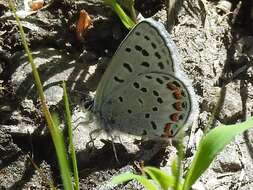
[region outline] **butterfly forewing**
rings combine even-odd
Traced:
[[[111,92],[124,85],[131,79],[142,73],[158,71],[159,72],[165,72],[170,73],[174,72],[175,68],[175,62],[178,62],[179,59],[176,51],[171,52],[171,49],[175,49],[175,45],[170,39],[168,34],[163,27],[153,21],[145,20],[141,22],[132,30],[130,32],[126,38],[122,43],[116,52],[112,59],[110,64],[107,69],[102,78],[97,89],[96,97],[95,102],[95,110],[100,110],[102,103],[102,101],[105,97],[110,96]]]

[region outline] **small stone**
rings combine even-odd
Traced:
[[[199,181],[198,181],[192,186],[192,190],[206,190],[206,188],[205,188],[203,183]]]
[[[236,172],[241,170],[242,169],[242,165],[240,160],[240,156],[236,150],[236,146],[237,145],[233,144],[231,145],[230,145],[223,150],[221,154],[218,155],[214,163],[214,165],[213,170],[220,173],[229,172]]]

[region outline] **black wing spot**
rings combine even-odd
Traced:
[[[165,69],[164,68],[164,64],[161,62],[159,62],[158,65],[161,70]]]
[[[144,87],[140,89],[142,92],[146,93],[147,92],[147,88],[144,88]]]
[[[152,76],[146,75],[145,77],[148,79],[152,79]]]
[[[153,91],[153,95],[158,96],[159,96],[159,92],[158,92],[154,90]]]
[[[131,48],[126,47],[128,48],[124,49],[128,52],[131,52]]]
[[[154,130],[157,129],[157,126],[155,122],[153,121],[150,122],[152,127]]]
[[[136,31],[135,34],[138,36],[140,36],[140,32]]]
[[[123,63],[123,67],[125,68],[130,72],[132,72],[133,71],[130,64],[126,63]]]
[[[161,59],[161,55],[157,52],[156,51],[155,56],[159,59]]]
[[[156,78],[156,80],[159,84],[163,84],[165,82],[160,78]]]
[[[173,84],[180,88],[181,88],[181,86],[177,81],[173,81]]]
[[[137,51],[141,51],[142,49],[142,47],[138,45],[135,45],[135,48]]]
[[[144,48],[142,51],[142,55],[145,56],[149,56],[149,54]]]
[[[114,79],[116,82],[123,83],[124,81],[124,80],[119,78],[116,76],[115,75]]]
[[[135,83],[134,81],[133,86],[138,89],[140,86],[140,84],[136,82]]]
[[[187,102],[183,102],[182,105],[182,106],[185,110],[187,107]]]
[[[145,118],[150,118],[150,114],[148,113],[146,113],[145,116]]]
[[[158,97],[157,100],[158,103],[162,104],[163,103],[163,99],[160,97]]]
[[[141,104],[143,104],[143,100],[142,99],[138,99],[138,102]]]
[[[166,80],[171,80],[170,77],[166,76],[164,76],[162,77]]]
[[[150,64],[147,62],[142,62],[141,65],[145,67],[150,67]]]
[[[132,112],[132,111],[133,110],[129,109],[127,110],[130,115]]]
[[[144,37],[146,40],[150,40],[150,38],[149,37],[145,35]]]
[[[155,50],[157,48],[156,44],[152,42],[151,41],[151,45]]]
[[[182,113],[179,117],[179,120],[183,120],[183,119],[185,115],[183,114]]]
[[[147,131],[145,130],[144,129],[142,135],[145,136],[143,135],[147,135]]]
[[[186,97],[186,93],[182,90],[181,91],[181,95],[185,97]]]
[[[123,102],[123,97],[121,96],[117,98],[120,100],[118,101]]]
[[[158,111],[158,108],[157,107],[153,107],[152,110],[154,111]]]

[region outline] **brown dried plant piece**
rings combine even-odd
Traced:
[[[76,27],[76,35],[77,39],[81,42],[84,41],[84,37],[86,33],[87,32],[89,27],[92,23],[92,21],[89,15],[85,10],[81,10],[80,13],[78,21]]]
[[[31,1],[29,2],[29,6],[32,11],[36,11],[40,9],[44,6],[44,0],[34,0],[36,1]]]

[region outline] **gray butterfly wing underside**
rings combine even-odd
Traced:
[[[188,119],[191,108],[191,102],[189,98],[190,95],[183,83],[172,75],[158,72],[150,72],[141,74],[127,82],[124,86],[113,92],[111,98],[106,98],[101,111],[103,115],[105,123],[108,124],[111,129],[140,136],[145,135],[150,137],[159,136],[169,137],[174,136],[177,132],[185,123]],[[179,86],[180,91],[176,90]]]
[[[123,41],[113,57],[100,82],[96,93],[94,107],[94,112],[98,114],[101,119],[112,128],[114,126],[113,122],[118,119],[124,119],[124,117],[128,118],[128,116],[118,109],[128,109],[117,103],[119,99],[115,102],[114,98],[119,98],[121,93],[125,91],[125,96],[131,98],[134,94],[134,92],[130,90],[133,84],[133,80],[139,80],[145,83],[144,78],[143,78],[145,74],[152,73],[151,75],[161,75],[160,77],[167,75],[169,83],[175,81],[179,83],[182,88],[186,90],[186,96],[184,100],[187,104],[189,109],[192,109],[191,102],[191,98],[194,94],[190,82],[180,68],[180,59],[177,52],[176,47],[163,26],[152,19],[146,19],[137,24],[135,28],[131,30],[127,36]],[[138,112],[140,113],[146,110],[138,110],[139,108],[135,106],[135,117],[134,115],[129,118],[136,122],[136,128],[138,128]],[[159,88],[155,82],[151,80],[148,88]],[[169,100],[174,100],[171,96],[166,97],[164,94],[164,99],[167,104]],[[132,121],[130,122],[122,122],[124,126],[131,125]],[[181,120],[185,123],[188,118],[188,114]],[[114,127],[121,130],[125,127],[122,126],[116,127],[116,123]],[[164,85],[163,88],[156,91],[162,90],[166,91],[166,87]],[[145,100],[149,100],[148,96],[144,96]],[[150,109],[147,103],[145,108]],[[154,117],[160,118],[155,113]],[[133,103],[129,98],[129,104]],[[188,110],[189,114],[192,110]],[[167,111],[172,111],[171,108]],[[150,103],[151,106],[152,101]]]

